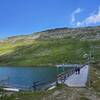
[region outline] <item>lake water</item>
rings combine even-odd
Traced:
[[[1,85],[5,86],[14,87],[21,89],[32,89],[33,82],[40,81],[46,84],[42,84],[40,87],[45,85],[48,84],[48,81],[53,82],[56,80],[56,77],[58,73],[62,72],[62,69],[60,69],[57,73],[57,68],[55,67],[44,67],[40,68],[28,67],[19,67],[21,68],[17,67],[0,67],[0,85],[3,86]],[[68,70],[71,68],[67,68],[64,70]]]

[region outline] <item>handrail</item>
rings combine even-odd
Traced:
[[[69,70],[69,72],[67,71],[68,72],[63,72],[57,75],[57,82],[60,81],[62,83],[70,76],[75,73],[75,68],[71,69],[73,70]],[[84,65],[80,66],[80,69],[84,67],[86,64],[82,64]]]
[[[38,90],[38,87],[42,85],[44,85],[48,83],[52,83],[54,81],[40,81],[36,82],[33,82],[32,89],[33,87],[34,91]]]
[[[57,85],[58,81],[61,81],[63,83],[65,80],[66,79],[74,73],[75,73],[75,66],[74,68],[68,71],[64,72],[61,73],[57,75],[57,79],[56,83]],[[43,80],[39,81],[33,82],[33,86],[32,87],[34,91],[38,90],[38,88],[39,86],[47,84],[47,83],[52,83],[52,81],[41,81]],[[81,64],[80,69],[84,67],[86,64],[82,65]],[[47,87],[51,85],[49,84],[49,85]]]

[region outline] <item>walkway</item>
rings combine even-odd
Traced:
[[[64,84],[70,87],[85,87],[86,85],[87,80],[88,76],[88,72],[89,66],[87,65],[80,70],[80,74],[74,74],[76,73],[73,74],[65,80]]]

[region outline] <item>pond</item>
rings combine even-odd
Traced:
[[[62,72],[63,71],[61,67],[58,71],[56,67],[43,67],[39,68],[35,67],[0,67],[0,85],[2,86],[11,87],[15,87],[21,89],[32,89],[33,83],[34,82],[35,82],[39,81],[37,82],[44,83],[40,85],[39,88],[44,86],[48,84],[48,82],[52,82],[56,81],[57,75],[57,74]],[[72,69],[68,67],[68,68],[65,69],[66,71]]]

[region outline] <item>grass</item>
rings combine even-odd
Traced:
[[[100,97],[100,65],[96,64],[97,65],[93,65],[91,68],[91,75],[90,73],[91,77],[90,78],[91,82],[90,80],[91,84],[90,82],[91,89],[92,87],[94,91],[98,94],[99,94]]]
[[[98,45],[100,41],[91,41],[93,42],[85,41],[81,41],[74,39],[63,39],[57,40],[59,39],[54,40],[54,39],[52,40],[39,40],[33,41],[26,43],[28,42],[17,42],[14,44],[9,43],[1,46],[0,51],[0,65],[4,65],[21,66],[37,66],[52,65],[64,63],[81,63],[85,61],[87,59],[83,59],[84,52],[88,54],[90,49],[91,44],[94,45]]]
[[[80,97],[80,100],[91,100],[86,97]]]
[[[43,92],[39,93],[41,92],[36,93],[38,92],[35,93],[31,92],[26,92],[22,93],[24,92],[21,92],[14,94],[10,96],[8,96],[6,95],[1,97],[0,100],[17,100],[15,99],[22,100],[40,100],[43,95],[44,97],[44,93]]]

